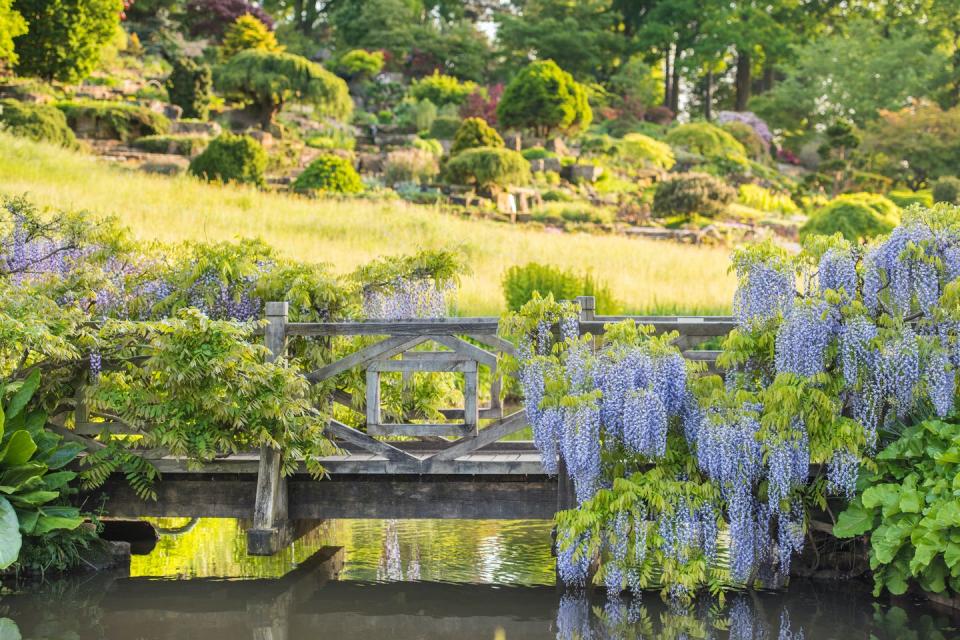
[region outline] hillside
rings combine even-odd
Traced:
[[[42,206],[86,209],[98,214],[118,216],[139,239],[168,241],[233,239],[239,237],[260,237],[292,258],[331,263],[342,273],[376,256],[409,252],[422,248],[456,248],[465,253],[473,271],[462,282],[456,309],[459,314],[492,314],[502,311],[501,274],[512,265],[534,261],[589,271],[610,285],[630,311],[656,313],[723,313],[728,310],[735,282],[727,273],[728,249],[698,247],[615,236],[551,232],[530,227],[459,218],[398,200],[315,200],[263,192],[248,187],[209,185],[185,176],[170,178],[123,170],[87,155],[0,134],[0,194],[25,194]]]

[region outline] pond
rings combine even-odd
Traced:
[[[637,600],[606,600],[601,596],[559,595],[554,587],[549,523],[516,521],[346,520],[326,522],[272,558],[246,556],[242,523],[231,519],[154,519],[165,532],[151,554],[133,557],[130,576],[95,574],[11,589],[0,600],[0,640],[17,638],[231,640],[286,640],[314,638],[411,640],[449,638],[486,640],[622,638],[841,639],[946,639],[960,637],[957,617],[909,598],[874,600],[866,583],[793,581],[788,591],[734,594],[723,607],[705,599],[685,608],[664,605],[656,593]]]

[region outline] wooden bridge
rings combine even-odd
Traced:
[[[98,496],[110,516],[193,516],[253,518],[248,533],[248,551],[254,554],[272,554],[296,535],[295,523],[334,518],[408,518],[551,519],[558,508],[570,506],[572,490],[561,467],[560,479],[546,475],[532,441],[515,439],[527,426],[522,407],[507,413],[501,401],[501,356],[514,353],[514,345],[499,336],[497,317],[435,319],[431,320],[289,323],[285,301],[266,304],[265,343],[275,357],[284,353],[288,337],[377,336],[380,340],[306,375],[311,384],[328,381],[354,369],[365,372],[366,398],[359,410],[366,414],[365,431],[331,418],[326,431],[342,453],[320,459],[331,478],[313,481],[303,469],[286,479],[280,473],[280,453],[265,446],[261,451],[223,457],[198,469],[190,469],[184,460],[160,453],[148,456],[163,476],[156,484],[158,501],[138,500],[122,478],[111,478]],[[445,419],[434,424],[384,421],[381,393],[381,375],[398,372],[407,381],[416,372],[448,372],[463,376],[464,405],[440,410]],[[579,333],[601,335],[606,324],[627,319],[654,326],[658,333],[678,331],[678,346],[687,358],[713,363],[718,352],[698,348],[707,340],[727,334],[735,324],[727,317],[596,316],[593,297],[580,298]],[[98,444],[89,438],[103,431],[104,422],[94,422],[79,408],[72,437],[83,439],[89,447]],[[332,401],[358,411],[347,391],[335,386]],[[136,433],[124,425],[109,426],[117,433]]]

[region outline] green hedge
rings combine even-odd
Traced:
[[[0,126],[14,135],[42,142],[48,142],[70,148],[77,148],[76,137],[68,125],[67,120],[62,111],[52,105],[25,103],[10,99],[0,100]]]
[[[224,133],[212,140],[203,152],[192,160],[189,167],[189,172],[194,175],[211,181],[232,182],[255,185],[261,187],[265,185],[265,174],[267,163],[267,154],[259,142],[249,136]]]
[[[170,122],[166,117],[143,106],[117,102],[101,102],[88,100],[62,101],[55,104],[64,114],[70,127],[80,136],[101,139],[117,139],[127,141],[142,137],[167,133],[170,127]]]
[[[503,281],[503,289],[508,310],[517,311],[532,298],[535,291],[544,296],[551,292],[556,300],[572,300],[579,296],[592,296],[596,298],[597,312],[608,315],[619,313],[623,306],[615,300],[609,286],[595,279],[589,272],[581,274],[571,270],[564,270],[554,266],[530,262],[522,266],[513,266],[506,271]]]

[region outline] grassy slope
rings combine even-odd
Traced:
[[[42,206],[85,209],[101,214],[116,214],[139,238],[175,241],[187,239],[206,240],[260,237],[292,258],[331,263],[341,273],[380,255],[410,252],[420,248],[460,248],[474,271],[462,283],[456,311],[466,315],[499,313],[503,307],[501,280],[505,268],[533,260],[592,272],[611,285],[615,294],[632,311],[650,313],[723,313],[729,308],[734,282],[727,273],[728,251],[720,248],[701,248],[621,237],[557,233],[484,221],[467,220],[403,202],[317,201],[235,187],[208,185],[187,177],[173,178],[146,175],[113,167],[93,158],[0,134],[0,194],[25,194]]]

